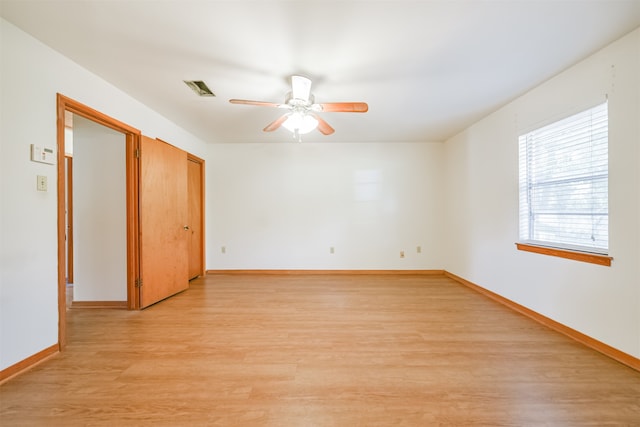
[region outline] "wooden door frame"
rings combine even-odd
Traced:
[[[201,231],[200,244],[202,250],[201,259],[202,261],[200,267],[200,275],[205,275],[205,270],[204,268],[206,251],[205,244],[205,197],[205,160],[198,157],[187,152],[187,160],[196,163],[200,164],[200,169],[201,191],[199,196],[201,201],[200,224],[197,225]]]
[[[74,100],[57,93],[57,202],[58,262],[58,347],[61,352],[66,344],[66,260],[65,237],[66,233],[65,214],[65,110],[124,134],[126,139],[126,203],[127,233],[127,308],[132,309],[139,309],[139,298],[136,286],[136,278],[139,277],[138,204],[139,163],[134,153],[139,149],[141,131]]]
[[[74,251],[73,246],[74,242],[73,237],[73,157],[65,153],[66,171],[65,179],[67,179],[66,186],[66,243],[66,249],[65,253],[67,258],[66,263],[67,272],[66,279],[66,283],[73,283],[74,279],[74,274],[73,255]]]

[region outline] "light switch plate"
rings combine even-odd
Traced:
[[[37,190],[40,191],[47,191],[47,176],[38,175],[37,178]]]

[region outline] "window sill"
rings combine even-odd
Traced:
[[[584,262],[606,266],[610,266],[613,259],[612,257],[605,255],[567,250],[565,249],[553,248],[521,243],[515,243],[518,250],[559,257]]]

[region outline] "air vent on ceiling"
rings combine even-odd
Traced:
[[[204,81],[192,80],[194,81],[184,81],[184,83],[188,86],[199,96],[208,96],[212,97],[216,95],[208,88]]]

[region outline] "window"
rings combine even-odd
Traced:
[[[604,255],[608,253],[608,110],[606,102],[595,107],[525,134],[519,137],[520,235],[522,243]]]

